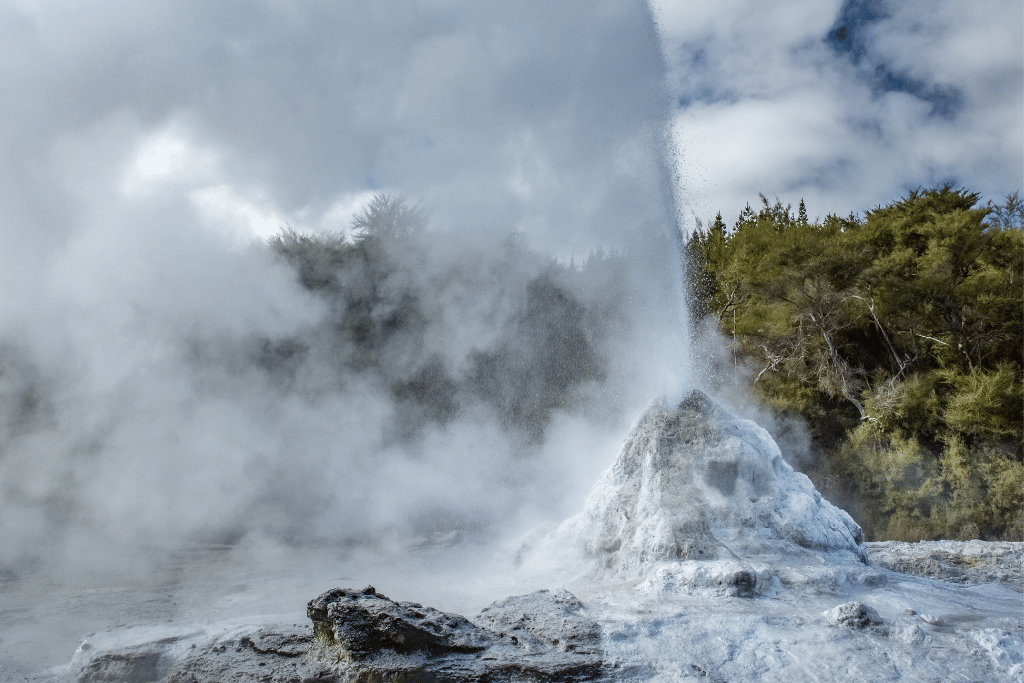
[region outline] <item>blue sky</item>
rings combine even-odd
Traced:
[[[694,214],[707,221],[719,209],[730,226],[748,201],[756,207],[759,192],[795,206],[804,197],[810,216],[863,211],[893,200],[913,189],[949,182],[982,193],[984,198],[998,200],[1024,186],[1024,8],[1016,0],[983,0],[978,2],[857,0],[834,2],[724,0],[709,7],[677,0],[654,0],[669,70],[669,86],[676,105],[673,130],[686,219],[692,224]],[[844,25],[849,33],[844,42],[835,39],[835,31]]]

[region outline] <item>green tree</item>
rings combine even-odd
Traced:
[[[823,458],[816,474],[830,473],[856,485],[865,528],[879,537],[961,535],[967,529],[992,537],[1021,535],[1024,494],[1015,484],[1024,474],[1021,371],[1024,342],[1019,316],[1024,304],[1021,270],[1024,259],[1020,202],[1015,193],[1000,207],[979,204],[979,194],[945,187],[910,193],[907,197],[867,212],[863,218],[828,215],[822,223],[807,223],[805,206],[796,218],[777,199],[773,205],[761,194],[762,208],[755,214],[748,204],[717,252],[711,248],[711,230],[698,233],[690,250],[691,270],[705,277],[703,302],[753,370],[753,389],[768,405],[806,417]]]
[[[690,273],[690,293],[691,309],[697,317],[703,317],[717,311],[720,318],[721,312],[730,308],[730,292],[726,289],[720,275],[724,265],[726,255],[727,229],[719,211],[715,219],[706,230],[698,218],[696,225],[696,229],[685,243],[685,255]]]
[[[991,226],[1000,229],[1020,229],[1024,223],[1024,203],[1019,196],[1019,192],[1016,191],[1006,195],[1004,205],[989,205],[991,212],[988,218]]]

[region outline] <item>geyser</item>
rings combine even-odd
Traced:
[[[602,477],[588,497],[584,511],[562,525],[558,534],[572,540],[602,567],[620,574],[641,574],[659,562],[694,560],[741,560],[802,557],[817,552],[867,563],[862,531],[849,514],[823,499],[806,476],[793,470],[767,432],[753,422],[734,417],[699,391],[694,391],[675,407],[659,401],[647,409],[633,428],[615,464]]]
[[[307,556],[374,566],[411,566],[410,549],[435,548],[468,537],[480,546],[516,536],[538,519],[562,519],[577,508],[597,469],[591,454],[609,452],[650,396],[677,389],[687,368],[673,182],[665,156],[667,101],[657,31],[643,0],[528,0],[514,2],[376,0],[371,3],[167,0],[130,4],[101,0],[85,5],[5,3],[0,17],[5,49],[0,88],[12,106],[0,113],[0,207],[0,578],[7,579],[0,609],[33,607],[28,616],[0,621],[0,659],[33,669],[64,662],[81,634],[132,620],[113,597],[99,609],[90,590],[181,581],[184,594],[214,583],[223,565],[338,576]],[[420,201],[430,215],[417,233],[375,250],[355,243],[350,221],[378,195]],[[301,238],[325,236],[313,278],[264,241],[288,225]],[[85,599],[88,609],[40,613],[38,595]],[[184,602],[167,601],[160,619],[181,616]],[[472,566],[463,554],[445,566]]]
[[[660,399],[647,408],[635,423],[617,459],[592,488],[582,511],[553,530],[535,532],[520,547],[516,558],[528,570],[543,570],[552,566],[571,567],[588,580],[620,580],[652,593],[705,592],[743,597],[803,585],[812,590],[836,591],[841,585],[884,582],[882,575],[868,565],[862,531],[849,514],[825,500],[806,476],[792,469],[767,431],[751,421],[735,417],[697,389],[676,405]]]

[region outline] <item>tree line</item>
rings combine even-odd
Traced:
[[[513,233],[499,243],[475,246],[444,243],[445,236],[425,236],[426,211],[403,198],[379,193],[353,220],[351,234],[308,234],[285,228],[268,242],[269,249],[294,268],[302,285],[326,304],[327,313],[317,329],[295,339],[263,340],[258,363],[277,375],[277,384],[287,386],[311,366],[319,375],[343,381],[358,376],[383,389],[394,405],[394,440],[415,439],[426,426],[444,427],[468,409],[485,409],[524,450],[541,442],[554,413],[576,411],[595,388],[606,383],[612,347],[628,325],[626,270],[624,254],[595,249],[580,263],[566,263],[532,249],[520,234]]]
[[[811,432],[816,460],[805,469],[821,490],[849,507],[872,540],[914,540],[948,538],[1024,539],[1024,397],[1022,393],[1024,285],[1023,203],[1015,192],[998,205],[980,203],[980,194],[946,186],[909,193],[906,197],[864,213],[809,222],[802,199],[797,212],[763,197],[757,213],[748,204],[730,230],[719,215],[709,226],[701,225],[684,243],[692,312],[696,317],[717,326],[749,372],[751,389],[760,400],[781,413],[803,418]]]

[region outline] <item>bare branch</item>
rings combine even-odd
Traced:
[[[856,295],[851,295],[851,298],[859,299],[865,303],[877,328],[880,332],[898,368],[896,377],[900,377],[910,366],[911,360],[908,358],[901,359],[895,349],[889,337],[874,311],[874,300],[869,301],[863,297]]]

